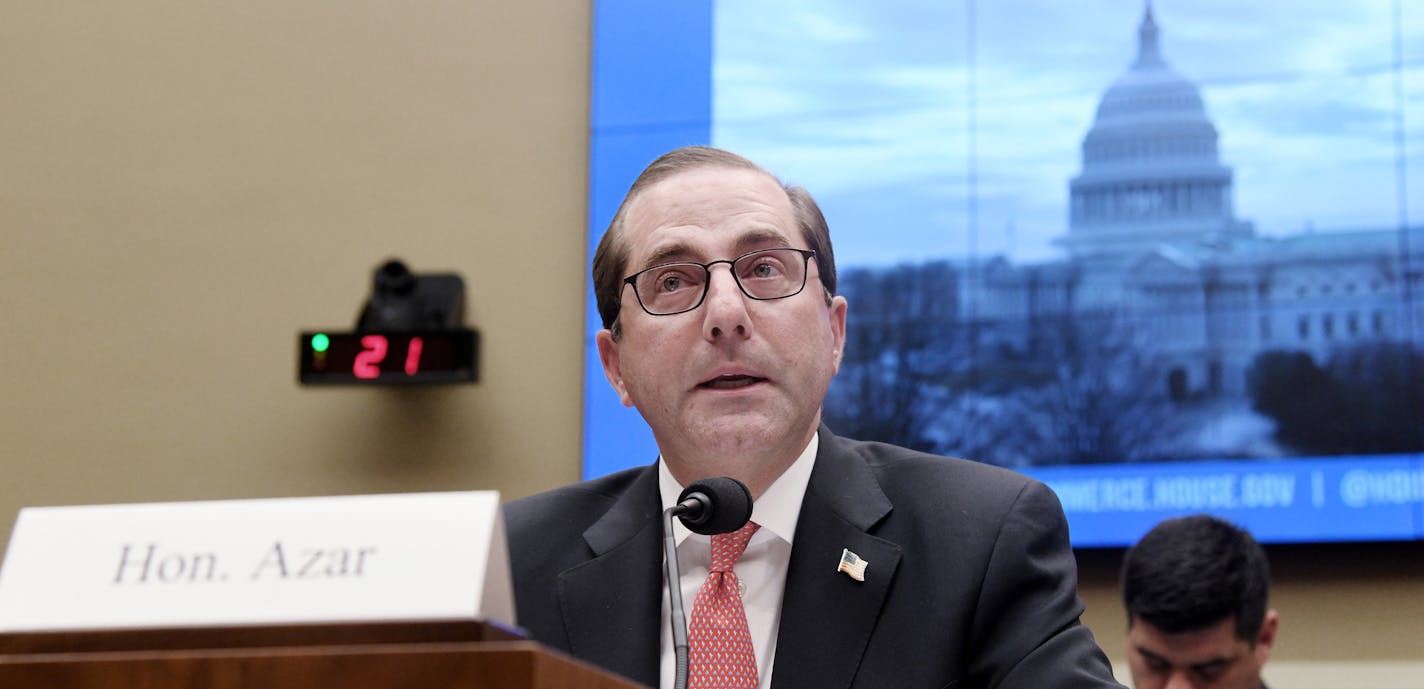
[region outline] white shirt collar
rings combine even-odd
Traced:
[[[786,469],[754,503],[752,519],[761,526],[754,541],[774,536],[788,543],[792,542],[805,493],[814,464],[819,444],[819,434],[816,433],[792,465]],[[659,487],[664,511],[675,504],[684,487],[677,482],[660,455],[658,463]],[[675,543],[680,544],[692,533],[678,520],[674,520]]]

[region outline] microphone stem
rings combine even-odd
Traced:
[[[689,656],[687,630],[682,601],[680,575],[673,525],[674,514],[682,511],[678,505],[663,512],[663,522],[666,576],[668,584],[670,616],[675,658],[675,674],[674,689],[686,689],[688,678],[688,660]]]

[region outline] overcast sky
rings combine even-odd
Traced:
[[[968,0],[775,0],[717,0],[715,4],[713,143],[745,154],[817,196],[831,222],[838,260],[845,265],[885,264],[928,257],[1005,254],[1025,262],[1061,256],[1051,241],[1067,232],[1067,182],[1080,171],[1079,148],[1102,94],[1135,59],[1142,0],[978,0],[970,33]],[[1345,229],[1397,227],[1401,214],[1396,171],[1395,0],[1157,0],[1153,4],[1164,58],[1175,71],[1198,85],[1220,137],[1221,161],[1234,169],[1236,214],[1268,236]],[[1424,224],[1424,2],[1397,0],[1402,6],[1404,132],[1409,223]],[[977,160],[975,232],[967,204],[971,155]],[[976,104],[971,145],[971,83]]]

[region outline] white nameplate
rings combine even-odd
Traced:
[[[15,631],[411,619],[490,619],[515,622],[507,548],[498,495],[491,491],[385,495],[31,508],[21,509],[0,572],[0,631]]]

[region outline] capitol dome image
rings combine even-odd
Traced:
[[[1321,362],[1343,345],[1405,337],[1409,321],[1424,323],[1424,305],[1407,306],[1413,313],[1385,305],[1402,302],[1404,289],[1420,290],[1424,285],[1406,285],[1400,245],[1409,245],[1415,262],[1424,257],[1424,232],[1411,227],[1403,244],[1399,228],[1370,228],[1279,237],[1260,237],[1235,209],[1232,169],[1221,159],[1218,132],[1199,86],[1173,68],[1162,44],[1162,32],[1149,4],[1138,27],[1136,59],[1103,92],[1091,126],[1081,141],[1081,171],[1069,181],[1067,232],[1057,240],[1068,256],[1064,260],[1024,265],[996,258],[963,281],[960,301],[975,301],[977,335],[993,346],[1031,348],[1035,322],[1055,318],[1108,320],[1154,359],[1161,372],[1158,382],[1175,398],[1242,397],[1246,392],[1248,369],[1257,355],[1269,350],[1305,351]]]
[[[1092,258],[1121,254],[1160,243],[1192,242],[1204,236],[1227,237],[1250,237],[1250,226],[1235,219],[1232,200],[1232,171],[1219,160],[1217,129],[1209,118],[1198,87],[1172,69],[1160,52],[1158,29],[1149,6],[1140,27],[1138,53],[1131,67],[1103,94],[1092,126],[1082,141],[1082,173],[1071,181],[1070,233],[1062,242],[1075,257]]]
[[[1078,168],[1069,178],[1056,258],[1024,262],[997,254],[886,270],[845,271],[842,277],[850,303],[871,306],[860,313],[874,328],[847,346],[847,361],[834,384],[827,418],[854,434],[1018,466],[1163,461],[1399,451],[1418,443],[1407,363],[1421,358],[1415,336],[1424,320],[1424,284],[1416,267],[1424,262],[1424,227],[1336,226],[1330,230],[1261,235],[1236,201],[1237,185],[1228,150],[1232,132],[1212,121],[1211,91],[1172,65],[1168,27],[1145,6],[1121,72],[1106,75],[1089,124],[1080,136]],[[1380,377],[1399,382],[1399,394],[1381,392]],[[923,286],[918,299],[907,299],[904,285]],[[1353,425],[1359,432],[1315,431]]]

